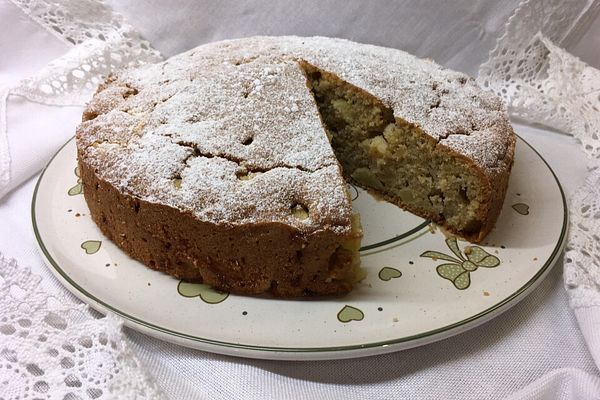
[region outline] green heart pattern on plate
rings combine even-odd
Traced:
[[[391,279],[398,278],[402,276],[402,272],[394,268],[388,267],[383,267],[379,272],[378,276],[381,280],[386,281],[390,281]]]
[[[101,246],[102,242],[97,240],[88,240],[84,242],[80,246],[84,251],[85,249],[85,253],[90,255],[98,252]]]
[[[74,172],[78,179],[77,180],[77,184],[69,189],[67,193],[68,193],[69,196],[73,196],[81,194],[83,192],[83,188],[80,176],[79,166],[74,169]]]
[[[347,323],[353,321],[362,321],[364,318],[364,313],[359,309],[349,305],[346,305],[338,312],[337,317],[338,320],[343,323]]]
[[[529,213],[529,205],[528,205],[524,203],[515,203],[517,204],[513,204],[512,207],[516,212],[522,215],[528,215]]]
[[[224,292],[220,292],[205,284],[197,283],[192,283],[180,281],[177,288],[178,293],[182,296],[191,298],[194,297],[200,297],[205,303],[212,304],[217,304],[222,302],[227,299],[230,293]]]

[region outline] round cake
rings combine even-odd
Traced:
[[[346,294],[363,275],[359,267],[360,225],[353,213],[345,182],[350,181],[395,204],[445,227],[454,234],[477,243],[491,230],[501,210],[514,155],[515,136],[500,98],[479,88],[472,78],[397,50],[322,37],[255,37],[207,44],[159,63],[110,75],[88,104],[77,132],[78,159],[85,196],[92,217],[104,234],[130,255],[152,268],[188,281],[204,282],[218,289],[243,294],[271,293],[279,297]]]

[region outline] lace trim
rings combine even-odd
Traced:
[[[570,297],[570,303],[573,308],[592,306],[600,306],[600,168],[596,168],[572,199],[571,208],[571,229],[569,233],[569,242],[565,258],[564,279],[566,288]]]
[[[58,1],[41,0],[37,1],[23,0],[10,0],[27,15],[50,32],[65,42],[76,46],[67,54],[52,62],[35,76],[24,80],[11,90],[11,94],[18,94],[24,96],[30,100],[46,104],[59,105],[80,105],[86,101],[102,79],[115,70],[158,61],[162,58],[121,15],[115,12],[103,2],[98,0]]]
[[[6,103],[9,92],[9,88],[0,89],[0,198],[6,193],[1,189],[6,188],[10,180],[10,156],[6,132],[6,118],[4,117],[6,114]]]
[[[481,66],[477,80],[480,84],[501,96],[507,104],[512,115],[534,123],[540,124],[572,134],[582,143],[586,153],[595,158],[600,158],[600,143],[598,136],[600,129],[600,98],[598,94],[600,90],[600,72],[558,47],[553,43],[565,43],[573,40],[583,28],[585,22],[600,10],[600,3],[591,1],[569,3],[568,7],[549,0],[529,0],[523,2],[508,21],[505,34],[499,39],[496,47],[490,54],[489,60]]]
[[[125,41],[130,53],[137,54],[151,53],[160,58],[159,53],[151,47],[148,41],[144,40],[134,27],[127,22],[122,15],[116,12],[102,0],[79,0],[75,1],[55,0],[9,0],[36,22],[64,42],[74,45],[80,44],[90,39],[95,39],[107,42],[116,35],[122,37]]]
[[[0,334],[2,338],[0,349],[0,392],[4,398],[26,398],[93,399],[133,398],[156,399],[164,397],[153,380],[148,376],[123,337],[120,319],[110,316],[104,317],[87,306],[77,302],[70,296],[52,296],[40,286],[41,278],[13,260],[7,260],[0,253]]]
[[[72,48],[67,54],[51,62],[36,75],[21,81],[19,85],[11,89],[11,94],[21,95],[32,101],[52,105],[81,105],[88,101],[92,93],[108,74],[121,68],[132,67],[146,63],[159,61],[158,56],[151,53],[141,55],[127,51],[127,42],[118,36],[114,35],[106,41],[90,39]]]

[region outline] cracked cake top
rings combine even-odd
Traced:
[[[394,116],[419,126],[439,143],[471,159],[489,176],[501,173],[511,161],[505,155],[512,139],[512,132],[503,105],[497,97],[482,90],[466,75],[445,69],[432,62],[419,59],[402,51],[329,38],[256,37],[207,44],[160,63],[124,71],[107,79],[90,102],[77,132],[79,156],[95,169],[98,176],[124,192],[147,201],[165,204],[192,213],[202,220],[224,224],[283,222],[307,232],[327,227],[345,232],[349,227],[351,208],[340,169],[321,122],[318,110],[298,61],[302,60],[331,73],[373,95],[394,111]],[[308,218],[300,218],[291,211],[298,205],[308,210]]]

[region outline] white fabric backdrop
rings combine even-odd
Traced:
[[[117,11],[121,12],[162,54],[168,57],[203,43],[219,40],[256,35],[285,35],[341,37],[360,42],[403,49],[421,57],[430,58],[446,66],[463,71],[475,76],[480,64],[486,60],[508,18],[519,3],[518,0],[497,1],[493,0],[454,0],[445,4],[437,0],[379,0],[375,2],[367,2],[362,0],[332,1],[311,0],[307,1],[284,0],[275,2],[256,0],[241,2],[230,0],[216,2],[210,1],[178,0],[167,2],[156,0],[146,2],[149,6],[140,6],[138,1],[108,0],[109,4]],[[147,13],[146,7],[154,11]]]
[[[300,2],[293,0],[282,0],[275,2],[252,0],[240,3],[233,0],[219,1],[176,0],[168,2],[157,0],[146,1],[142,7],[139,2],[128,0],[107,0],[108,4],[123,15],[166,57],[211,41],[256,35],[293,35],[307,36],[318,35],[345,38],[361,42],[403,49],[421,57],[430,58],[448,67],[476,76],[479,66],[485,61],[502,32],[508,19],[521,1],[517,0],[454,0],[445,4],[437,0],[379,0],[375,2],[366,2],[362,0],[348,0],[341,3],[330,0],[312,0]],[[596,68],[600,67],[600,51],[594,51],[600,41],[600,23],[586,24],[584,32],[578,32],[564,44],[567,50]]]
[[[389,355],[355,360],[301,363],[245,360],[193,351],[158,341],[126,329],[125,342],[133,349],[146,373],[151,374],[168,398],[503,398],[552,399],[600,398],[599,374],[570,308],[561,280],[561,264],[554,271],[530,297],[499,318],[460,336],[420,348]],[[290,0],[271,5],[254,1],[235,7],[233,2],[195,2],[179,0],[167,4],[160,2],[109,1],[158,49],[168,56],[201,43],[223,38],[259,34],[320,34],[403,48],[474,75],[494,44],[518,1],[456,1],[450,6],[435,2],[380,2],[369,9],[364,2],[325,2],[319,5],[305,3],[300,11]],[[17,259],[22,269],[30,265],[34,273],[43,277],[43,288],[49,292],[63,293],[63,289],[43,265],[37,253],[30,228],[29,205],[34,184],[28,177],[36,173],[61,143],[71,136],[80,115],[80,108],[47,106],[30,102],[17,95],[8,98],[8,147],[0,141],[0,152],[11,148],[11,187],[26,182],[0,201],[0,254]],[[0,1],[0,88],[15,84],[18,79],[32,75],[53,59],[66,53],[69,46],[28,18],[11,1]],[[571,137],[519,125],[516,131],[535,146],[551,164],[570,195],[584,182],[588,163]],[[597,47],[600,29],[597,21],[581,38],[574,38],[568,47],[592,63],[599,62]],[[55,398],[68,392],[59,390],[50,393]],[[160,396],[157,391],[146,396]]]

